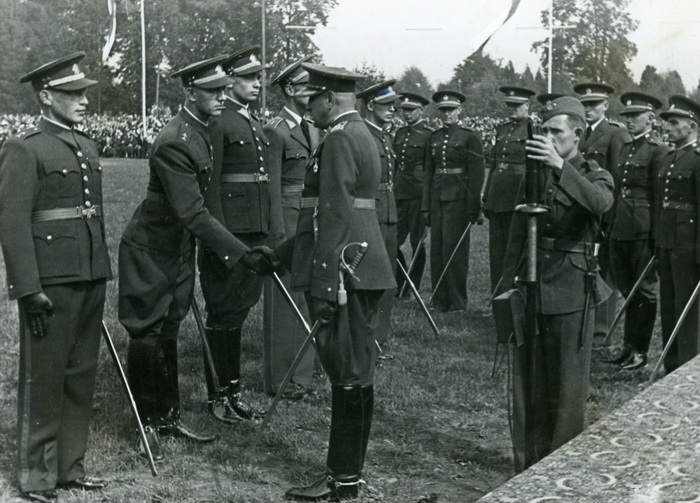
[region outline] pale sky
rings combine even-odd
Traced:
[[[505,19],[512,0],[339,0],[338,5],[331,13],[328,24],[331,29],[320,29],[312,37],[322,52],[325,64],[352,68],[366,62],[383,70],[388,77],[398,78],[405,68],[415,65],[423,71],[434,85],[450,79],[454,68],[476,49],[485,38],[489,25],[495,25]],[[639,21],[639,27],[629,38],[637,45],[638,53],[630,65],[636,82],[647,64],[655,66],[660,72],[671,69],[678,70],[689,93],[697,86],[700,76],[700,0],[630,0],[630,10],[633,18]],[[533,41],[544,39],[547,32],[540,27],[540,12],[549,7],[549,0],[521,0],[518,11],[492,38],[484,51],[495,59],[512,60],[517,71],[522,71],[528,63],[534,73],[539,66],[538,55],[530,51]]]

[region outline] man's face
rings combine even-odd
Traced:
[[[298,83],[296,84],[287,84],[285,87],[285,93],[292,98],[292,101],[302,110],[304,110],[308,104],[309,98],[308,96],[299,96],[298,93],[306,89],[306,83]]]
[[[460,109],[459,107],[443,107],[439,109],[439,114],[442,121],[444,125],[450,125],[455,124],[458,120]]]
[[[692,140],[696,130],[692,125],[692,120],[684,117],[671,117],[667,122],[668,128],[667,128],[669,140],[677,146],[679,147],[684,145]]]
[[[230,95],[232,98],[241,103],[246,104],[257,101],[260,92],[261,86],[262,73],[260,72],[243,75],[232,76],[233,83],[229,89]]]
[[[372,102],[371,105],[371,109],[368,108],[374,123],[381,125],[388,124],[393,120],[395,111],[395,106],[394,102],[383,104]]]
[[[207,89],[196,86],[192,86],[192,91],[194,98],[194,104],[200,114],[204,117],[219,116],[225,107],[225,92],[226,86],[213,89]]]
[[[529,112],[529,103],[514,103],[506,102],[507,111],[509,119],[513,120],[517,120],[523,118],[527,116]]]
[[[653,118],[653,112],[648,112],[644,111],[640,112],[624,114],[624,122],[629,133],[633,136],[639,135],[650,129]]]
[[[604,116],[609,104],[607,100],[603,100],[599,101],[587,101],[582,103],[584,107],[586,116],[586,122],[590,125],[594,124],[601,120]]]
[[[316,127],[323,129],[327,128],[330,124],[330,108],[328,104],[328,92],[323,93],[310,97],[307,105],[307,109],[310,113]]]
[[[575,156],[578,151],[578,138],[576,134],[576,130],[570,126],[566,115],[558,115],[551,118],[544,123],[542,127],[543,133],[553,144],[556,151],[563,159],[567,160]]]
[[[406,122],[406,123],[410,125],[414,124],[419,121],[422,116],[423,108],[402,108],[401,111],[403,118]]]
[[[74,125],[82,123],[85,119],[88,102],[85,89],[74,91],[48,90],[44,91],[49,102],[47,111],[50,118],[70,127]]]

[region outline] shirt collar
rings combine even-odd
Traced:
[[[248,107],[248,104],[244,104],[234,99],[229,96],[226,96],[226,98],[242,108],[246,109],[247,111]]]
[[[381,128],[375,124],[365,119],[366,124],[372,127],[381,132],[383,132],[382,128]]]
[[[591,129],[591,131],[593,131],[605,120],[605,116],[603,116],[600,120],[593,124],[589,126]]]
[[[301,125],[302,117],[287,107],[282,108],[287,112],[297,125]]]
[[[198,118],[193,114],[189,111],[187,107],[183,107],[184,111],[194,120],[205,128],[209,127],[207,126],[209,125]]]
[[[54,125],[59,127],[64,130],[68,131],[72,131],[74,129],[73,128],[56,121],[49,118],[45,115],[41,113],[41,118],[46,121]]]
[[[633,137],[635,141],[645,136],[651,132],[651,129],[649,129],[639,134]]]

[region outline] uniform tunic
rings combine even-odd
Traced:
[[[687,145],[669,152],[665,155],[657,178],[656,205],[657,217],[656,242],[660,284],[660,304],[664,348],[678,320],[700,278],[698,266],[700,262],[700,233],[698,227],[700,212],[700,150],[696,141]],[[700,349],[700,332],[698,328],[698,302],[696,301],[685,320],[664,362],[665,371],[671,372],[697,355]]]
[[[285,107],[278,117],[272,119],[264,128],[265,133],[270,142],[269,159],[271,165],[280,164],[269,169],[281,171],[281,188],[280,193],[283,216],[283,228],[270,230],[273,244],[283,242],[296,234],[297,224],[306,169],[311,153],[319,142],[319,132],[314,126],[309,126],[309,139],[306,138],[297,117],[296,118]],[[269,279],[265,283],[264,326],[264,355],[263,370],[265,391],[269,393],[276,393],[299,348],[306,337],[306,333],[280,293]],[[307,387],[311,386],[315,351],[308,351],[292,378],[292,384],[297,384]],[[308,310],[303,293],[289,291],[293,300],[308,320]],[[290,290],[290,275],[280,277],[286,288]]]
[[[397,208],[397,243],[400,247],[408,237],[414,254],[425,231],[425,222],[421,215],[421,209],[426,153],[430,135],[432,131],[422,119],[416,123],[399,128],[396,133],[394,141],[394,149],[396,153],[396,168],[394,184],[394,196]],[[417,289],[419,289],[423,275],[426,258],[425,248],[421,247],[415,260],[410,276]],[[408,264],[402,253],[398,251],[397,257],[407,271]],[[400,271],[397,275],[397,281],[400,290],[405,280]]]
[[[7,139],[0,153],[0,238],[6,267],[9,299],[17,299],[43,291],[51,301],[54,309],[48,324],[48,333],[41,339],[31,335],[24,310],[20,304],[20,358],[18,382],[18,478],[21,492],[53,489],[57,482],[68,482],[85,475],[84,461],[97,365],[106,281],[112,277],[105,236],[102,202],[102,172],[96,146],[86,135],[43,118],[37,128],[18,138]]]
[[[493,160],[488,179],[484,192],[484,212],[489,221],[489,250],[491,291],[495,289],[501,277],[509,232],[519,190],[525,174],[525,163],[526,157],[525,142],[528,136],[528,124],[532,121],[527,117],[514,121],[510,121],[504,124],[497,129]]]
[[[459,124],[453,124],[439,129],[431,134],[426,159],[425,181],[423,191],[422,211],[430,212],[431,234],[431,279],[434,288],[448,261],[470,221],[476,221],[480,208],[480,195],[484,177],[484,165],[482,144],[480,135]],[[469,234],[467,234],[455,256],[438,289],[433,295],[433,304],[438,311],[466,310],[467,305],[467,278],[469,262]]]
[[[376,200],[376,211],[379,224],[392,267],[392,272],[396,275],[397,265],[396,261],[398,249],[397,234],[397,207],[394,195],[394,180],[396,168],[396,155],[393,149],[390,136],[374,125],[365,121],[374,141],[380,158],[381,174]],[[379,304],[377,335],[377,341],[380,345],[384,343],[388,337],[395,290],[391,289],[384,293]]]
[[[513,406],[512,438],[516,471],[522,471],[572,438],[582,431],[588,390],[592,334],[592,314],[589,319],[587,333],[581,334],[586,298],[586,274],[590,266],[590,254],[585,252],[598,233],[598,218],[612,206],[613,177],[593,162],[586,162],[580,154],[565,163],[560,175],[547,170],[544,186],[544,203],[551,211],[538,216],[537,306],[536,379],[532,407],[528,401],[526,374],[527,364],[525,346],[514,347]],[[515,276],[525,277],[526,260],[522,260],[527,244],[527,221],[524,214],[516,213],[513,219],[508,247],[505,259],[501,291],[513,288]],[[591,293],[591,307],[610,295],[607,286],[597,277],[596,288]],[[526,415],[530,415],[533,426],[529,433],[525,428]]]
[[[378,303],[383,291],[396,287],[391,265],[377,219],[376,210],[368,202],[374,202],[381,175],[380,160],[372,137],[359,114],[354,111],[339,115],[332,123],[329,132],[316,150],[307,169],[303,194],[304,209],[300,212],[296,236],[277,247],[278,253],[290,268],[292,287],[306,293],[307,299],[314,297],[334,302],[338,299],[340,264],[340,256],[346,246],[355,242],[345,252],[346,261],[351,262],[358,248],[356,244],[367,242],[368,248],[355,273],[357,279],[351,278],[344,283],[348,298],[346,306],[340,306],[331,323],[323,325],[316,339],[319,356],[332,385],[354,385],[367,386],[373,383],[376,354],[375,337]]]

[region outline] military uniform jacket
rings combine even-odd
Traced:
[[[394,195],[396,200],[411,199],[422,199],[424,175],[424,165],[430,136],[432,129],[427,126],[425,121],[421,120],[415,124],[402,127],[397,130],[394,141],[394,149],[396,153],[396,169],[394,183]]]
[[[272,208],[270,182],[275,183],[269,170],[268,157],[269,143],[260,122],[249,109],[227,97],[226,107],[218,118],[210,122],[210,130],[214,152],[214,160],[215,170],[210,181],[210,189],[205,196],[205,203],[210,212],[225,225],[227,229],[234,233],[269,233]],[[246,181],[234,181],[235,176],[244,175]]]
[[[497,129],[493,160],[488,179],[484,192],[484,211],[497,213],[514,211],[521,183],[524,179],[526,155],[525,142],[528,137],[528,123],[531,123],[531,119],[527,117],[516,121],[510,121],[504,124]]]
[[[611,208],[613,201],[613,176],[592,162],[588,162],[580,154],[566,162],[560,174],[556,176],[549,168],[545,173],[543,201],[550,211],[537,217],[538,235],[538,312],[545,314],[564,314],[583,310],[586,296],[585,287],[586,276],[589,266],[589,256],[584,253],[575,253],[562,250],[575,244],[591,243],[597,234],[599,217]],[[527,221],[524,213],[516,212],[511,228],[508,247],[504,261],[503,282],[505,288],[512,288],[516,274],[524,277],[527,260],[521,260],[527,245]],[[597,285],[592,299],[596,304],[609,296],[609,289],[598,276]],[[554,246],[544,247],[545,241]]]
[[[652,207],[654,200],[655,184],[661,165],[661,161],[670,149],[660,141],[652,131],[642,136],[634,140],[630,138],[622,147],[620,164],[613,172],[615,183],[615,203],[613,210],[610,237],[619,240],[649,240],[653,235],[655,226]]]
[[[365,121],[370,132],[373,138],[380,158],[381,174],[376,200],[376,211],[378,220],[380,224],[394,224],[398,222],[397,211],[394,193],[394,176],[396,168],[396,155],[393,149],[390,136],[374,125]]]
[[[154,254],[169,256],[178,256],[193,252],[195,247],[195,237],[201,240],[204,245],[212,249],[228,267],[232,267],[247,251],[247,247],[225,229],[223,225],[211,215],[205,206],[203,195],[207,189],[212,170],[213,157],[207,129],[184,109],[162,129],[152,146],[149,161],[150,174],[146,198],[137,208],[122,237],[125,243]]]
[[[454,124],[449,126],[445,126],[431,133],[425,164],[425,178],[423,192],[422,211],[428,211],[439,201],[464,201],[467,213],[475,218],[480,208],[481,189],[483,185],[484,172],[483,149],[480,135],[459,124]]]
[[[317,206],[301,209],[296,235],[275,249],[286,264],[291,264],[291,281],[293,289],[308,291],[312,296],[335,302],[339,285],[340,257],[343,248],[350,243],[368,242],[367,252],[357,268],[356,275],[359,280],[351,279],[345,283],[345,289],[366,290],[383,290],[397,287],[374,209],[355,208],[355,199],[374,200],[381,175],[380,162],[372,135],[357,112],[353,111],[341,115],[332,122],[328,133],[315,151],[306,172],[303,201],[318,198]],[[346,252],[346,261],[352,262],[358,247],[352,245]]]
[[[15,299],[42,291],[42,286],[75,282],[111,279],[111,268],[106,243],[102,204],[102,172],[96,146],[83,132],[70,130],[43,118],[37,128],[27,132],[21,137],[8,139],[0,152],[0,236],[6,267],[9,298]],[[64,218],[56,219],[57,210],[63,210]]]
[[[698,229],[700,213],[700,154],[700,150],[696,141],[679,149],[670,151],[664,156],[661,169],[657,177],[656,194],[656,209],[658,213],[656,231],[656,246],[669,249],[684,248],[696,248],[696,263],[700,263],[700,233]]]
[[[602,168],[610,171],[616,168],[619,164],[622,145],[630,139],[629,135],[626,130],[613,123],[609,122],[607,118],[604,118],[591,133],[588,139],[582,140],[579,147],[580,152],[586,160],[593,160]]]

